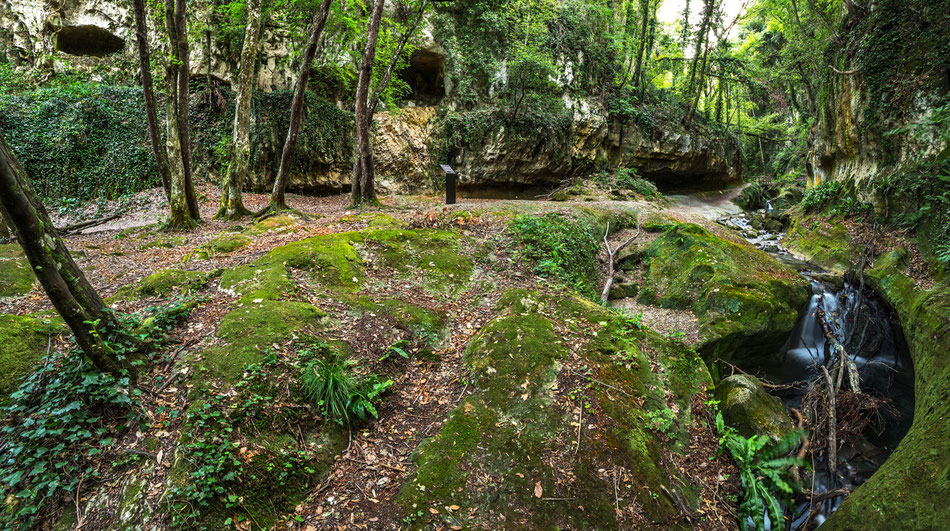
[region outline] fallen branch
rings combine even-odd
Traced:
[[[610,224],[608,222],[604,237],[605,246],[608,253],[607,263],[608,265],[608,272],[606,282],[601,297],[602,303],[607,304],[610,288],[612,287],[614,274],[614,262],[618,253],[632,243],[635,239],[639,237],[641,233],[641,226],[638,216],[637,228],[637,232],[615,249],[611,249],[608,239]]]
[[[836,439],[837,434],[836,407],[836,393],[832,378],[827,368],[823,364],[821,367],[827,387],[829,404],[828,411],[828,465],[830,477],[834,478],[836,470],[836,448],[837,444]]]
[[[124,212],[118,212],[116,213],[105,217],[78,223],[59,228],[56,229],[60,236],[64,236],[77,231],[92,227],[101,225],[118,218],[122,216]]]
[[[846,71],[842,71],[837,69],[833,66],[829,65],[830,69],[837,74],[842,75],[852,75],[860,71],[860,68],[856,68],[851,70]]]

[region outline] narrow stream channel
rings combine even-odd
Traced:
[[[851,492],[870,478],[890,455],[912,425],[914,404],[913,367],[900,325],[892,310],[866,287],[862,289],[860,280],[833,275],[789,253],[783,246],[784,234],[780,231],[768,231],[763,220],[767,211],[747,214],[732,202],[742,189],[738,187],[718,191],[700,190],[678,190],[665,196],[673,207],[737,230],[747,241],[800,272],[811,283],[812,293],[808,306],[782,350],[769,360],[740,367],[770,383],[769,392],[781,398],[788,412],[801,411],[809,381],[821,374],[821,365],[832,353],[832,346],[824,331],[829,331],[851,356],[858,370],[862,392],[875,397],[888,399],[892,407],[850,444],[838,447],[836,470],[831,474],[825,455],[812,461],[811,472],[802,474],[803,485],[814,496],[828,492],[829,498],[816,502],[811,499],[800,500],[795,508],[788,508],[791,529],[816,528],[844,501],[845,495],[829,496],[837,491]]]
[[[881,466],[908,431],[913,419],[913,368],[900,325],[892,310],[867,288],[862,289],[859,279],[837,277],[791,255],[781,245],[784,234],[754,229],[747,214],[719,218],[720,223],[737,229],[749,242],[799,271],[811,283],[812,293],[808,306],[782,351],[769,361],[742,368],[775,385],[769,391],[783,400],[787,410],[802,410],[808,382],[821,375],[820,367],[832,354],[833,345],[825,333],[830,332],[852,358],[858,370],[862,392],[889,401],[891,407],[881,413],[879,421],[873,422],[851,444],[838,447],[836,470],[832,475],[824,456],[812,462],[812,473],[802,475],[805,486],[814,495],[841,490],[851,492],[866,481]],[[845,498],[843,494],[817,502],[803,499],[791,513],[791,529],[820,526]]]

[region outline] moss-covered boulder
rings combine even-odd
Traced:
[[[19,245],[15,244],[0,245],[0,298],[24,296],[30,292],[36,279],[32,270]]]
[[[914,419],[911,428],[892,454],[871,478],[846,499],[822,527],[833,530],[862,529],[943,529],[950,520],[950,426],[950,286],[944,283],[925,290],[903,272],[907,265],[908,253],[902,249],[881,257],[866,275],[871,285],[897,313],[907,339],[914,367],[915,389]]]
[[[292,291],[294,286],[290,276],[290,269],[306,270],[312,283],[338,296],[350,297],[360,291],[369,277],[375,276],[375,271],[368,271],[365,263],[370,262],[378,269],[394,270],[398,278],[417,284],[437,293],[450,294],[462,288],[472,275],[474,265],[472,259],[459,252],[457,235],[449,231],[429,230],[378,229],[361,232],[347,232],[313,237],[279,247],[251,264],[232,269],[224,273],[220,284],[221,289],[240,297],[244,301],[260,299],[275,299],[279,294]]]
[[[224,232],[208,242],[198,247],[189,257],[190,259],[205,260],[218,255],[230,253],[246,247],[252,242],[251,238],[243,234],[230,232]]]
[[[198,271],[189,271],[173,268],[156,272],[135,283],[121,287],[110,300],[135,300],[154,297],[164,298],[176,292],[187,293],[204,285],[210,276],[206,273]]]
[[[669,449],[649,426],[656,411],[668,411],[673,423],[669,428],[672,436],[690,423],[688,403],[695,390],[710,381],[703,362],[690,350],[653,333],[632,328],[619,315],[578,297],[542,295],[531,291],[515,290],[507,292],[498,305],[499,315],[485,327],[468,346],[463,356],[476,390],[451,412],[439,433],[421,444],[414,457],[418,469],[398,494],[397,501],[411,527],[440,526],[481,528],[502,521],[517,528],[609,528],[619,524],[615,505],[637,504],[652,520],[669,522],[677,511],[661,491],[681,489],[664,465],[663,454]],[[582,421],[583,451],[570,450],[576,443],[574,414],[572,397],[586,396]],[[587,386],[573,378],[570,360],[579,355],[592,385]],[[603,470],[618,466],[631,478],[616,489]],[[564,333],[574,339],[583,338],[583,346],[573,351]],[[678,414],[667,409],[670,400]],[[664,371],[675,365],[680,370]]]
[[[703,340],[699,350],[709,359],[755,358],[774,354],[790,334],[809,295],[809,284],[804,278],[766,253],[750,246],[721,238],[695,224],[678,224],[667,230],[643,251],[646,271],[638,300],[642,302],[668,308],[689,309],[697,316]]]
[[[794,218],[782,243],[792,252],[810,262],[837,273],[847,272],[860,257],[861,251],[857,244],[852,241],[847,229],[840,221],[824,219],[818,216],[810,216],[802,218]]]
[[[56,332],[50,324],[28,317],[0,314],[0,405],[5,405],[11,395],[19,386],[24,378],[32,372],[34,366],[46,353],[50,334]]]
[[[725,423],[737,430],[739,434],[749,438],[754,435],[767,436],[776,441],[794,428],[779,398],[768,394],[757,378],[744,374],[736,374],[720,381],[716,386],[715,397],[718,401]]]

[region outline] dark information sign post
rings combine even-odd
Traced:
[[[456,194],[457,174],[449,165],[440,165],[441,170],[445,173],[446,179],[446,204],[456,204]]]

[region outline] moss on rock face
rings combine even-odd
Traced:
[[[639,297],[640,302],[676,309],[691,309],[698,318],[703,340],[700,350],[709,359],[731,359],[736,356],[748,358],[773,354],[786,339],[797,321],[801,309],[809,298],[809,284],[804,278],[766,253],[746,245],[726,240],[714,235],[696,224],[678,224],[667,230],[643,252],[647,270]]]
[[[903,249],[882,256],[866,274],[871,285],[897,313],[907,339],[914,366],[915,400],[913,425],[894,452],[868,481],[851,494],[823,525],[829,529],[937,529],[945,527],[950,518],[950,424],[950,305],[950,286],[942,283],[930,289],[923,289],[902,272],[907,266],[908,254]]]
[[[36,278],[19,245],[15,244],[0,245],[0,298],[9,297],[17,297],[25,295],[31,291]]]
[[[654,352],[661,367],[681,361],[677,345],[651,332],[629,330],[620,316],[579,297],[560,297],[513,289],[505,294],[498,306],[500,315],[483,328],[463,354],[477,391],[450,413],[439,434],[423,442],[415,455],[418,471],[402,488],[396,500],[413,526],[440,525],[478,527],[502,519],[512,526],[528,528],[603,528],[617,525],[613,497],[603,495],[615,487],[597,471],[618,460],[632,471],[632,491],[624,486],[622,495],[636,496],[648,516],[659,521],[667,520],[676,512],[660,487],[673,488],[662,462],[662,449],[645,421],[645,407],[661,406],[668,391],[680,402],[687,401],[697,387],[709,380],[701,361],[692,356],[697,365],[685,373],[691,381],[666,381],[652,371],[647,351]],[[599,385],[591,388],[588,415],[605,415],[606,433],[589,432],[584,452],[572,456],[564,435],[573,442],[574,434],[563,429],[575,417],[554,401],[563,361],[572,354],[556,329],[555,322],[571,326],[571,333],[588,340],[578,353]],[[538,484],[546,497],[570,496],[568,503],[553,503],[535,494]],[[568,462],[552,468],[547,456],[565,454]],[[688,408],[680,409],[679,420],[688,425]],[[453,504],[461,509],[447,510]]]
[[[803,257],[810,262],[837,273],[846,273],[859,258],[861,252],[852,241],[845,226],[839,222],[822,219],[816,216],[795,219],[788,230],[784,243],[790,251]]]
[[[20,316],[0,314],[0,405],[6,405],[10,394],[16,391],[23,379],[31,373],[35,364],[41,359],[47,350],[49,327],[34,319]]]
[[[724,379],[717,384],[714,397],[721,402],[719,406],[726,424],[736,429],[741,436],[748,437],[755,435],[765,435],[776,441],[793,429],[792,423],[778,397],[771,396],[765,390],[759,380],[752,376],[744,374],[737,374]]]
[[[134,300],[151,297],[166,297],[176,291],[185,293],[197,288],[206,283],[209,274],[198,271],[188,271],[172,268],[154,273],[138,282],[121,287],[110,300]]]

